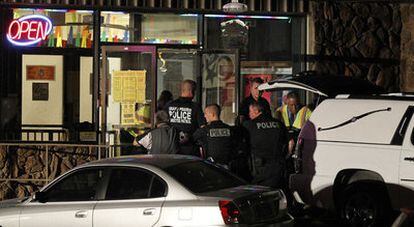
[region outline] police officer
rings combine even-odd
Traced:
[[[263,112],[266,115],[271,116],[271,113],[270,106],[267,100],[261,97],[261,93],[258,89],[259,85],[263,83],[263,80],[260,78],[254,78],[250,83],[250,96],[244,99],[241,104],[239,113],[240,115],[240,122],[242,122],[250,119],[249,114],[249,107],[251,103],[257,102],[262,106]]]
[[[249,108],[249,116],[251,120],[243,122],[243,126],[245,129],[245,136],[247,145],[250,149],[251,159],[251,172],[253,179],[253,183],[256,184],[278,188],[283,188],[284,186],[285,157],[286,139],[286,130],[281,122],[267,115],[263,114],[263,107],[257,102],[253,102]]]
[[[179,98],[167,104],[165,108],[169,115],[170,119],[170,124],[178,130],[179,134],[180,154],[190,155],[194,155],[199,156],[199,152],[198,152],[193,139],[193,133],[199,128],[203,125],[205,125],[205,119],[202,113],[200,106],[196,103],[191,100],[194,98],[196,87],[196,83],[191,80],[184,80],[181,84],[181,93]]]
[[[224,123],[220,120],[220,116],[221,108],[216,104],[211,104],[206,107],[204,111],[204,115],[207,121],[207,125],[204,127],[197,130],[194,134],[194,139],[197,143],[201,145],[203,149],[204,157],[208,159],[210,158],[216,163],[226,168],[229,168],[229,164],[231,160],[234,147],[233,144],[233,134],[230,126]]]

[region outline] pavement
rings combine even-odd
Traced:
[[[296,227],[329,227],[333,226],[338,227],[345,227],[337,217],[337,215],[333,213],[323,209],[313,208],[306,208],[299,211],[294,212],[291,212],[292,216],[294,216],[295,220],[294,225]]]

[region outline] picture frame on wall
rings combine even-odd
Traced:
[[[49,83],[33,83],[32,86],[32,100],[35,101],[48,101],[49,99]]]
[[[55,66],[51,66],[35,65],[27,65],[26,68],[26,80],[41,80],[54,81],[55,79]]]

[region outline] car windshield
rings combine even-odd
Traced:
[[[224,169],[209,163],[206,161],[194,161],[182,163],[165,168],[164,170],[173,177],[179,182],[187,188],[194,193],[202,193],[206,192],[215,191],[222,189],[235,187],[246,184],[244,181],[233,175],[228,171]]]

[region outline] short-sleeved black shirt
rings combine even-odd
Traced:
[[[206,123],[203,113],[200,107],[197,103],[193,102],[192,99],[181,97],[167,104],[165,109],[168,113],[170,118],[170,124],[173,126],[179,131],[191,134],[192,135],[201,125],[205,125]]]

